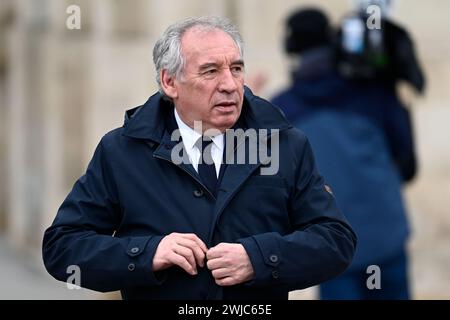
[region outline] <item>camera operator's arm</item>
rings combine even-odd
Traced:
[[[391,153],[392,156],[398,168],[404,182],[409,182],[415,177],[417,170],[417,163],[415,151],[414,135],[410,113],[408,109],[402,105],[396,96],[393,89],[392,93],[388,93],[386,96],[387,107],[384,116],[384,125]]]

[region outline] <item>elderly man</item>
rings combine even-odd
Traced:
[[[316,169],[311,148],[304,135],[289,124],[276,107],[252,94],[244,85],[243,45],[238,31],[228,20],[214,17],[186,19],[169,27],[155,45],[153,55],[160,92],[152,96],[143,106],[127,111],[125,125],[105,135],[98,146],[85,174],[78,181],[60,208],[53,224],[44,234],[43,255],[46,268],[57,279],[64,281],[68,278],[67,267],[75,265],[80,269],[80,286],[101,291],[121,290],[124,299],[287,299],[289,291],[318,284],[343,272],[352,260],[355,248],[355,235],[336,206],[334,198]],[[256,140],[248,132],[258,133]]]

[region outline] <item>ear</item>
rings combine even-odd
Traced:
[[[169,75],[168,71],[165,69],[163,69],[160,74],[160,78],[161,86],[163,90],[167,96],[173,99],[177,99],[178,95],[177,89],[175,85],[175,76],[173,75]]]

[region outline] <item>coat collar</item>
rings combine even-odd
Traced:
[[[156,93],[148,99],[144,105],[128,110],[125,115],[125,119],[123,135],[131,138],[151,140],[158,143],[162,142],[166,128],[167,119],[171,116],[170,112],[174,112],[172,103],[164,99],[160,93]],[[282,130],[290,128],[291,125],[280,110],[265,100],[254,95],[249,88],[245,87],[243,108],[241,116],[248,128],[259,129],[275,129]]]

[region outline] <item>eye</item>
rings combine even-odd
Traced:
[[[207,75],[215,75],[217,73],[217,69],[209,69],[207,70],[202,74]]]
[[[235,66],[231,67],[231,69],[232,73],[237,74],[241,74],[243,71],[243,67],[241,66]]]

